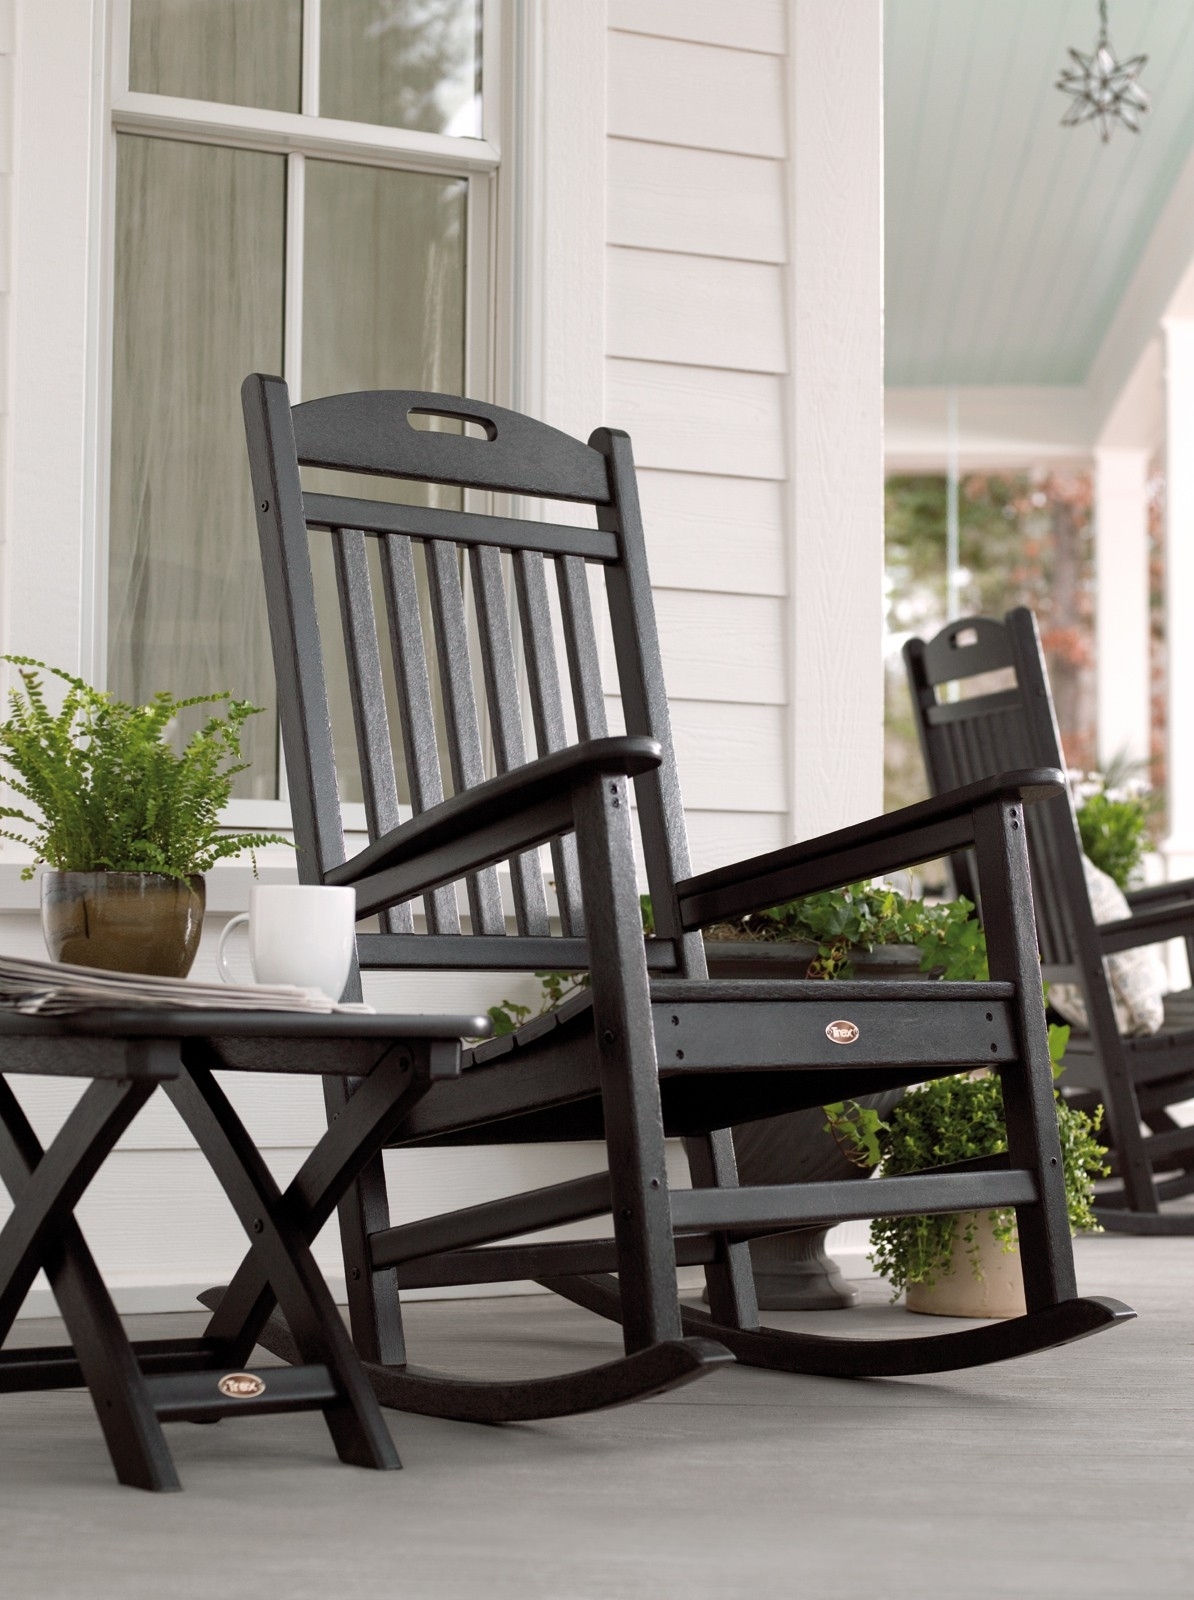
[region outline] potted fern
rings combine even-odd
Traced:
[[[198,947],[205,904],[204,873],[220,859],[285,839],[273,834],[225,832],[219,821],[235,776],[248,765],[240,760],[241,729],[261,709],[222,693],[179,699],[163,691],[141,706],[130,705],[61,670],[27,657],[3,656],[18,671],[22,686],[9,692],[9,717],[0,727],[0,757],[8,785],[36,811],[0,805],[0,818],[23,823],[31,834],[0,828],[0,834],[32,849],[34,858],[22,875],[29,879],[43,862],[41,923],[52,959],[113,970],[182,978],[189,971]],[[178,713],[198,707],[216,707],[177,755],[165,740]],[[65,683],[66,693],[57,712],[47,703],[43,672]]]

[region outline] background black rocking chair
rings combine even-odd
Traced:
[[[1072,796],[1068,788],[1030,812],[1028,835],[1039,940],[1045,979],[1081,985],[1090,1032],[1073,1031],[1065,1056],[1066,1090],[1090,1090],[1105,1104],[1115,1186],[1099,1195],[1095,1213],[1107,1229],[1150,1234],[1194,1233],[1194,1212],[1162,1211],[1161,1202],[1194,1193],[1194,1127],[1181,1127],[1167,1108],[1194,1095],[1194,990],[1166,997],[1166,1022],[1160,1034],[1124,1038],[1118,1030],[1104,956],[1180,936],[1194,955],[1194,879],[1128,892],[1131,918],[1097,925],[1092,914]],[[1065,766],[1036,619],[1027,608],[1015,608],[1000,620],[973,616],[950,624],[929,641],[911,639],[904,652],[919,736],[930,785],[937,793],[1018,765]],[[943,684],[1013,670],[1015,683],[949,701],[940,694]],[[953,856],[957,891],[982,902],[966,855]]]
[[[491,404],[420,392],[353,393],[291,407],[281,379],[251,376],[243,394],[300,873],[306,881],[355,885],[360,917],[379,914],[381,931],[358,935],[361,969],[587,970],[592,990],[508,1037],[477,1046],[459,1082],[436,1084],[392,1135],[395,1147],[604,1138],[609,1172],[391,1228],[380,1159],[346,1193],[340,1212],[353,1333],[381,1400],[401,1408],[488,1420],[563,1414],[659,1391],[724,1360],[841,1376],[918,1373],[972,1365],[1071,1340],[1131,1315],[1116,1303],[1075,1296],[1022,821],[1025,803],[1060,792],[1057,771],[1020,772],[695,879],[690,872],[629,439],[603,427],[586,444]],[[871,1340],[759,1329],[746,1240],[806,1225],[883,1214],[960,1211],[1016,1206],[1029,1313],[1004,1324],[937,1336]],[[698,929],[711,922],[948,853],[975,844],[987,913],[992,979],[988,984],[708,981]],[[1009,1157],[873,1182],[737,1188],[729,1125],[983,1065],[1003,1077]],[[626,1359],[586,1372],[518,1384],[465,1382],[406,1366],[397,1294],[401,1287],[531,1279],[623,1324]],[[303,491],[300,465],[594,506],[596,528]],[[325,671],[333,647],[345,651],[371,844],[347,861]],[[588,577],[603,574],[626,735],[610,738]],[[613,1238],[593,1241],[501,1242],[599,1214],[613,1216]],[[643,942],[627,778],[632,778],[657,935]],[[339,595],[317,615],[310,549],[330,542]],[[710,1313],[680,1306],[676,1264],[705,1265]],[[664,1140],[684,1137],[694,1188],[668,1191]],[[400,740],[391,731],[376,614],[388,635]],[[559,917],[552,923],[538,851],[550,844]],[[403,822],[392,749],[401,747],[412,818]],[[261,1288],[248,1264],[233,1287],[242,1302]],[[262,1341],[285,1355],[290,1343],[275,1318]],[[487,717],[495,775],[488,777],[478,706]],[[327,1079],[329,1115],[343,1107],[343,1081]],[[456,431],[426,431],[411,419],[441,417]],[[509,863],[509,911],[494,864]],[[558,669],[554,629],[562,632],[568,673]],[[441,739],[454,793],[444,799]],[[467,932],[454,886],[466,884]]]

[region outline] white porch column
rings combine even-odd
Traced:
[[[788,0],[788,117],[789,332],[787,510],[789,549],[789,807],[792,836],[803,839],[872,815],[882,808],[883,700],[883,389],[882,0]]]
[[[1147,483],[1149,453],[1146,449],[1102,447],[1095,449],[1096,690],[1098,758],[1103,767],[1119,755],[1138,762],[1148,758],[1150,739],[1149,623],[1147,515]]]
[[[1167,663],[1169,836],[1163,846],[1170,879],[1194,875],[1194,622],[1190,619],[1194,598],[1194,319],[1167,319],[1164,324],[1166,367],[1166,463],[1165,608]]]

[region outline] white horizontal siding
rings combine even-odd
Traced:
[[[685,813],[693,874],[699,873],[776,849],[790,842],[785,816],[779,813],[699,811]]]
[[[782,54],[785,48],[785,0],[741,0],[736,4],[723,0],[608,0],[607,18],[610,26],[617,29],[749,50]]]
[[[631,434],[637,463],[646,467],[738,477],[783,479],[785,471],[783,423],[783,386],[778,376],[612,358],[606,365],[607,415]]]
[[[781,598],[682,590],[660,590],[654,595],[664,673],[672,700],[682,699],[783,704],[786,698],[784,637],[787,605]]]
[[[608,237],[610,244],[782,264],[786,254],[785,211],[782,164],[776,160],[618,138],[608,140]]]
[[[781,484],[771,481],[645,470],[638,475],[652,581],[655,589],[676,588],[779,596],[787,592]]]
[[[782,268],[768,264],[617,247],[607,251],[608,312],[606,338],[608,355],[773,374],[786,370]]]
[[[783,813],[786,807],[783,708],[777,706],[709,703],[674,699],[671,710],[676,757],[686,808],[701,810]]]
[[[616,136],[758,156],[783,157],[786,152],[783,59],[773,55],[612,31],[609,37],[608,76],[608,132]]]
[[[732,7],[706,0],[610,0],[609,10],[606,307],[606,413],[633,438],[682,792],[697,869],[779,846],[787,835],[786,739],[789,643],[783,375],[788,371],[785,286],[787,235],[784,179],[786,6],[780,1]]]

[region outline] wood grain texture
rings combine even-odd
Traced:
[[[725,0],[607,0],[607,18],[611,28],[689,41],[722,45],[738,49],[783,54],[786,36],[784,0],[749,0],[744,4],[727,4]]]
[[[714,477],[710,475],[643,470],[638,477],[654,589],[699,589],[722,593],[782,595],[787,592],[783,486],[773,481]]]
[[[670,701],[687,700],[746,702],[779,705],[786,701],[784,634],[786,607],[782,599],[684,590],[656,590],[655,603],[662,658]]]
[[[749,813],[688,809],[685,814],[694,873],[703,872],[779,848],[789,841],[786,814],[759,812]]]
[[[759,372],[782,372],[786,369],[784,283],[780,266],[637,249],[612,247],[607,256],[607,318],[606,347],[608,355]]]
[[[776,160],[610,137],[608,144],[607,238],[611,244],[781,264],[786,258],[785,202],[782,164]]]
[[[784,711],[778,707],[679,701],[670,706],[680,781],[686,809],[753,812],[778,812],[787,809],[783,737]]]
[[[783,157],[785,152],[783,63],[776,56],[611,31],[608,52],[608,133],[619,136],[751,155]]]
[[[785,472],[782,414],[783,385],[776,376],[610,358],[606,365],[607,410],[632,436],[637,462],[642,466],[756,478],[783,479]]]

